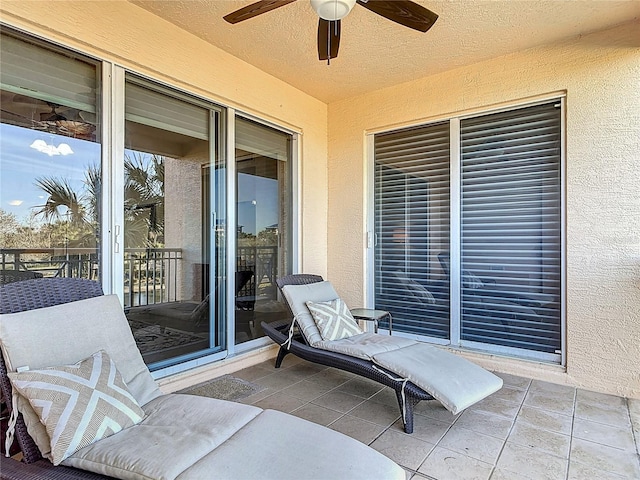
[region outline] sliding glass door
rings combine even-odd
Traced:
[[[98,63],[64,50],[48,48],[42,44],[3,32],[0,43],[2,64],[0,68],[0,224],[0,284],[42,277],[73,277],[100,280],[103,267],[100,262],[102,169],[101,160],[101,124],[98,104],[100,69]]]
[[[417,335],[434,342],[557,362],[562,354],[562,101],[556,99],[534,105],[482,115],[476,115],[374,135],[374,171],[373,226],[376,241],[372,257],[375,307],[392,312],[394,331]]]
[[[137,343],[147,364],[157,367],[224,348],[225,311],[224,306],[226,275],[223,236],[225,231],[212,223],[225,209],[224,173],[217,175],[224,166],[219,146],[220,112],[210,106],[170,90],[151,85],[134,77],[127,77],[125,91],[124,209],[124,228],[122,234],[124,249],[124,297],[125,311]]]
[[[291,153],[292,135],[244,118],[236,117],[235,132],[236,240],[237,244],[235,282],[235,344],[243,343],[265,336],[260,323],[279,320],[287,316],[287,309],[278,299],[276,279],[280,276],[291,272]]]

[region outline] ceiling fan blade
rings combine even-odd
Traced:
[[[371,11],[399,24],[423,32],[428,31],[433,25],[439,16],[422,6],[409,0],[357,0],[357,3]]]
[[[232,24],[234,24],[254,17],[294,2],[295,0],[261,0],[233,12],[223,17],[223,19]]]
[[[339,48],[341,29],[341,20],[330,21],[320,18],[318,26],[318,52],[319,60],[329,60],[337,57]]]

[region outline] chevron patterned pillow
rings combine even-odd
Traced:
[[[105,351],[101,350],[90,357],[72,365],[29,371],[13,372],[8,374],[14,389],[28,400],[44,425],[51,439],[51,450],[52,460],[55,466],[78,450],[90,444],[114,434],[141,421],[145,414],[129,391],[114,363]]]
[[[346,338],[363,333],[344,302],[339,298],[325,302],[305,302],[308,307],[322,337],[326,341],[331,341]]]

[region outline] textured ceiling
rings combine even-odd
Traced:
[[[535,46],[554,42],[608,28],[640,17],[640,0],[416,0],[440,16],[432,29],[426,33],[421,33],[396,24],[357,5],[343,21],[339,55],[330,65],[317,59],[316,39],[318,18],[307,0],[301,0],[235,25],[224,22],[223,16],[256,0],[129,0],[137,5],[270,74],[327,103]],[[640,47],[640,31],[636,46]]]

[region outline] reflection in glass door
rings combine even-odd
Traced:
[[[221,167],[215,144],[210,138],[210,131],[219,128],[218,112],[167,90],[156,89],[131,77],[127,79],[125,91],[124,225],[124,295],[125,311],[138,346],[145,360],[153,369],[220,350],[224,347],[223,327],[224,323],[224,248],[211,249],[211,242],[221,243],[211,235],[213,212],[224,207],[224,189],[220,189],[215,174],[213,185],[210,179],[210,169]]]
[[[291,173],[291,135],[246,119],[236,117],[236,192],[237,244],[235,282],[235,342],[238,344],[265,336],[260,323],[280,320],[288,314],[286,308],[278,299],[276,278],[289,272],[291,263],[291,195],[290,191]]]
[[[100,280],[102,273],[99,256],[101,176],[100,118],[96,99],[99,92],[99,66],[70,52],[55,51],[4,33],[1,37],[0,98],[1,109],[0,120],[0,284],[43,277],[73,277]]]

